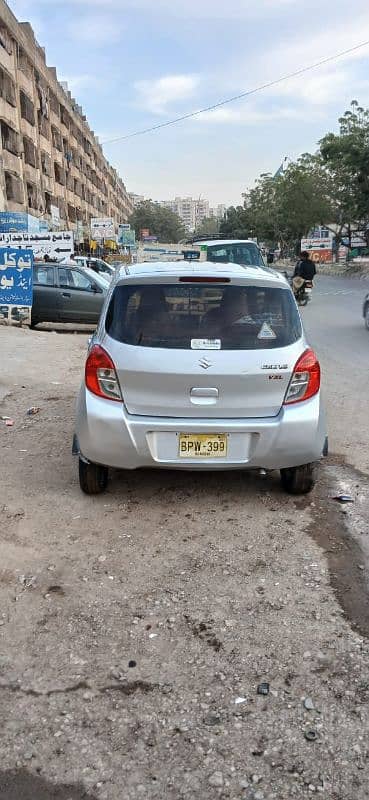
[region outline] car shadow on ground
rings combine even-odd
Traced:
[[[0,796],[1,800],[96,800],[96,798],[90,794],[80,785],[59,785],[53,784],[38,776],[31,774],[25,770],[0,772]]]
[[[240,492],[251,497],[259,493],[270,493],[283,497],[287,497],[281,488],[278,471],[270,472],[262,476],[258,471],[224,470],[214,471],[198,470],[141,469],[128,471],[111,470],[107,492],[111,496],[119,496],[126,490],[131,494],[135,494],[142,500],[158,493],[174,491],[189,496],[199,496],[206,494],[208,498],[212,497],[215,501],[225,494],[229,494],[229,500],[234,496],[239,497]]]

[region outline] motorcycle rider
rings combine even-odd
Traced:
[[[316,274],[316,269],[314,261],[310,257],[308,251],[302,251],[300,259],[296,264],[293,278],[298,276],[304,279],[304,281],[313,281],[314,277]]]
[[[310,257],[308,251],[302,251],[300,259],[296,264],[292,281],[292,286],[296,299],[303,298],[304,293],[305,282],[313,282],[313,279],[316,274],[316,267],[314,261]]]

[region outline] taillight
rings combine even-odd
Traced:
[[[289,404],[295,403],[306,400],[314,396],[320,390],[320,365],[314,352],[312,349],[307,349],[302,355],[295,365],[291,381],[287,391],[284,403]]]
[[[118,401],[122,401],[122,397],[118,380],[113,361],[103,348],[98,345],[94,345],[88,355],[85,368],[85,384],[89,391],[98,396],[112,400]]]

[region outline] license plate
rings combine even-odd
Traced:
[[[179,456],[183,458],[224,458],[227,454],[227,434],[179,434]]]

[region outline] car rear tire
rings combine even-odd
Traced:
[[[368,331],[369,329],[369,304],[367,305],[366,305],[364,314],[365,326]]]
[[[91,495],[102,493],[107,488],[108,480],[108,468],[97,464],[86,462],[79,458],[79,481],[81,490],[86,494]]]
[[[316,480],[316,464],[314,463],[304,465],[287,469],[283,469],[280,471],[281,477],[281,483],[284,490],[290,494],[299,495],[309,493],[314,487]]]

